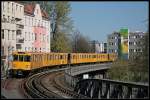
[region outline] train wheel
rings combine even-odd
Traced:
[[[17,71],[17,76],[20,77],[22,77],[23,76],[23,72],[20,70]]]

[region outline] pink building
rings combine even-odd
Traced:
[[[24,5],[24,33],[23,31],[24,38],[24,42],[22,50],[25,51],[42,52],[50,52],[50,21],[47,13],[41,9],[39,4],[26,4],[28,5]]]

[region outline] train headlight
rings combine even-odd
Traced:
[[[13,67],[16,67],[16,64],[13,64]]]
[[[29,69],[31,67],[28,65],[26,65],[26,68]]]

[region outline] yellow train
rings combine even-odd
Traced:
[[[28,73],[32,70],[38,69],[44,67],[50,67],[59,65],[60,66],[70,64],[72,65],[77,64],[93,63],[102,62],[110,62],[116,60],[117,57],[116,54],[109,54],[105,53],[101,54],[95,53],[44,53],[26,52],[13,52],[13,56],[12,67],[9,71],[10,75],[22,75]]]

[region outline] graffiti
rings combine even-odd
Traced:
[[[35,27],[33,27],[33,32],[34,32],[36,38],[33,44],[33,47],[37,48],[38,49],[46,48],[46,41],[43,41],[44,39],[43,38],[45,38],[47,36],[48,32],[47,32],[45,27],[39,27],[39,26],[35,26]],[[46,39],[45,40],[46,40]]]
[[[129,30],[127,29],[120,29],[121,41],[120,51],[121,55],[120,54],[121,58],[126,59],[128,59],[128,34]]]

